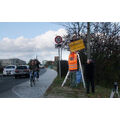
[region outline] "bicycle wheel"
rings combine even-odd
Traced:
[[[32,79],[30,79],[30,86],[32,87],[33,86],[32,81]]]
[[[33,79],[33,83],[35,87],[35,79]]]

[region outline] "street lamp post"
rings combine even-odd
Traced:
[[[90,22],[87,22],[87,59],[90,59]]]

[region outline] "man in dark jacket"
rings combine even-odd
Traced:
[[[94,64],[92,60],[90,59],[88,59],[86,64],[85,67],[85,71],[86,85],[87,93],[89,93],[90,86],[91,84],[91,89],[93,94],[95,91],[94,78]]]

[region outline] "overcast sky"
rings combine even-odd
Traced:
[[[55,44],[54,39],[56,35],[58,35],[62,36],[66,34],[67,33],[65,29],[58,23],[51,23],[45,22],[33,23],[28,22],[24,23],[18,23],[20,22],[14,23],[16,22],[8,23],[2,23],[1,21],[0,26],[0,59],[14,58],[18,58],[24,60],[28,62],[30,58],[34,59],[37,53],[38,58],[40,61],[45,60],[54,60],[54,56],[56,56],[58,55],[58,51],[59,50],[55,49]],[[68,51],[63,51],[63,59],[68,59]]]

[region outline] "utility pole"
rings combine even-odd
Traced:
[[[90,59],[90,22],[87,22],[87,59]]]
[[[37,59],[37,48],[35,48],[35,59]]]

